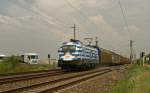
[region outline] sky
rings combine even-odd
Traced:
[[[77,39],[81,40],[81,41],[86,43],[84,38],[91,37],[93,38],[98,37],[99,42],[99,46],[106,49],[114,51],[125,56],[129,56],[130,51],[129,50],[129,39],[134,41],[133,47],[136,54],[138,56],[140,52],[145,51],[143,52],[150,53],[150,42],[149,44],[150,39],[149,37],[150,33],[149,29],[150,25],[150,8],[149,3],[150,5],[150,0],[120,0],[121,4],[123,8],[126,18],[129,30],[128,30],[123,17],[121,9],[118,2],[119,0],[0,0],[0,52],[7,55],[16,54],[18,55],[29,52],[34,52],[39,54],[42,59],[47,58],[47,54],[51,54],[52,58],[58,58],[58,52],[57,54],[58,49],[62,44],[63,42],[67,41],[71,38],[73,38],[73,29],[70,28],[76,23],[77,29]]]

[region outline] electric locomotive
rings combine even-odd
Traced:
[[[63,45],[59,48],[58,53],[59,51],[59,55],[58,66],[62,68],[63,69],[81,69],[94,68],[98,63],[99,65],[99,57],[100,59],[99,55],[100,51],[98,48],[99,47],[89,45],[85,45],[81,42],[78,40],[70,40],[70,42],[67,42],[63,43]]]
[[[108,50],[101,48],[100,48],[97,46],[88,45],[84,45],[83,43],[78,40],[71,40],[70,42],[66,42],[60,47],[58,53],[59,51],[59,55],[58,66],[62,68],[63,69],[84,69],[93,68],[99,65],[118,65],[127,64],[129,63],[129,59],[118,54]]]

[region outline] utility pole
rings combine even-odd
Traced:
[[[142,59],[142,63],[143,67],[145,63],[145,59],[144,55],[145,57],[145,52],[141,52],[140,56]]]
[[[133,55],[134,57],[133,49],[133,45],[134,41],[132,40],[130,40],[130,61],[132,65],[133,63]]]
[[[95,38],[95,43],[97,44],[95,44],[98,48],[98,37]]]
[[[73,27],[70,28],[73,28],[74,34],[74,40],[76,40],[76,26],[75,23]]]
[[[49,53],[48,55],[49,65],[50,63],[50,59],[51,55]]]

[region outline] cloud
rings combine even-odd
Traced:
[[[83,7],[90,8],[97,8],[95,7],[104,8],[102,9],[110,7],[112,3],[112,0],[85,0],[87,1],[83,0],[63,0],[70,3],[76,7],[82,10]]]
[[[130,34],[126,31],[116,31],[119,29],[114,28],[112,24],[111,24],[101,15],[97,15],[95,16],[89,16],[89,20],[90,20],[98,26],[96,27],[100,27],[98,28],[99,30],[100,31],[96,34],[98,35],[101,46],[101,47],[114,51],[118,53],[121,53],[122,55],[127,56],[129,52],[129,40],[130,40],[128,35]],[[132,26],[132,28],[137,30],[138,30],[138,28],[136,29],[136,28]]]
[[[1,35],[0,40],[8,40],[7,45],[5,42],[4,45],[7,46],[9,42],[11,47],[11,37],[13,36],[12,40],[14,41],[19,39],[18,34],[24,33],[24,38],[29,37],[30,42],[28,47],[36,47],[31,43],[35,42],[38,46],[37,41],[43,42],[47,42],[51,43],[45,46],[48,46],[43,48],[38,47],[41,54],[43,51],[41,50],[47,51],[50,46],[57,57],[55,42],[57,45],[61,45],[61,42],[67,40],[73,36],[71,26],[75,23],[77,26],[77,38],[82,39],[85,37],[92,37],[99,36],[100,45],[109,49],[115,48],[125,52],[127,55],[126,51],[128,47],[129,34],[131,34],[131,39],[137,40],[138,44],[138,48],[149,46],[149,45],[140,42],[148,41],[149,29],[149,17],[150,13],[148,11],[150,8],[148,5],[149,4],[147,0],[142,1],[138,0],[132,1],[126,0],[122,0],[123,7],[125,7],[128,21],[131,32],[129,33],[124,26],[124,22],[122,19],[122,15],[117,1],[113,0],[9,0],[9,4],[3,7],[6,13],[0,12],[0,33]],[[2,37],[3,35],[10,36],[10,38]],[[14,51],[19,49],[18,46]],[[10,31],[15,32],[10,34]],[[26,50],[26,47],[21,46]],[[0,0],[1,4],[4,2]],[[17,41],[21,44],[24,43]],[[49,39],[53,39],[50,42]],[[29,41],[24,40],[27,42]],[[11,49],[6,49],[9,50]]]
[[[15,18],[7,16],[4,16],[0,15],[0,23],[7,24],[16,24],[17,22],[15,19]]]
[[[98,25],[101,24],[106,24],[106,23],[103,18],[103,16],[99,15],[95,15],[97,16],[89,16],[89,20],[93,21],[94,23]]]
[[[129,28],[132,32],[133,30],[133,34],[134,33],[144,32],[142,30],[135,25],[131,25]]]

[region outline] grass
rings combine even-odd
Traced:
[[[43,64],[34,64],[36,65],[26,64],[20,63],[20,61],[18,57],[13,56],[9,58],[8,58],[1,62],[0,63],[0,74],[4,74],[15,73],[27,72],[34,71],[47,70],[53,67],[51,66],[53,65]]]
[[[130,70],[128,74],[125,78],[124,80],[119,81],[117,85],[109,92],[112,93],[150,93],[150,67],[145,67],[136,65],[131,69]]]

